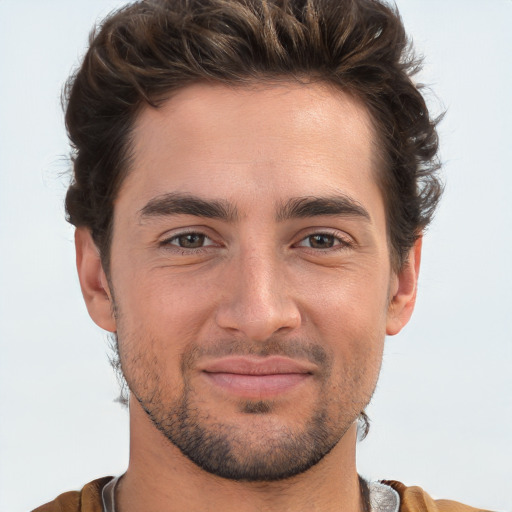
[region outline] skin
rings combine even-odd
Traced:
[[[371,398],[379,373],[385,336],[398,333],[410,318],[415,302],[421,243],[416,244],[399,274],[392,271],[383,199],[376,180],[378,168],[372,124],[364,104],[325,85],[284,83],[237,88],[199,84],[181,90],[159,109],[146,108],[135,124],[133,164],[115,203],[110,277],[104,274],[99,254],[86,228],[76,230],[77,264],[83,293],[91,317],[99,326],[118,335],[121,364],[132,393],[130,401],[131,447],[130,464],[118,487],[117,506],[121,511],[264,511],[361,510],[355,458],[356,420]],[[185,428],[175,420],[185,398],[194,423],[228,442],[233,465],[270,460],[267,470],[281,466],[296,454],[315,450],[315,442],[306,442],[314,419],[322,418],[324,452],[317,463],[288,478],[271,481],[237,481],[200,466],[161,433],[179,435]],[[343,199],[344,207],[328,213],[287,207],[299,198]],[[223,215],[214,217],[202,211],[184,213],[183,199],[192,197],[224,208]],[[265,376],[246,375],[263,364]],[[299,451],[293,450],[290,439],[304,442]],[[250,370],[232,370],[241,360]]]

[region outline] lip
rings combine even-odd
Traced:
[[[308,374],[312,373],[316,367],[314,364],[300,361],[281,356],[256,357],[256,356],[230,356],[206,362],[199,366],[201,370],[208,373],[226,373],[257,376],[281,374]]]
[[[247,398],[263,399],[290,391],[312,376],[315,365],[279,356],[273,356],[261,358],[236,356],[219,359],[207,362],[201,368],[203,374],[211,384],[231,394]]]

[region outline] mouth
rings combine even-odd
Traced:
[[[260,358],[239,356],[220,359],[208,362],[201,367],[202,373],[214,387],[219,388],[226,392],[243,398],[262,399],[268,398],[291,391],[312,377],[315,366],[309,363],[278,356]]]

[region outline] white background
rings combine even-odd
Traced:
[[[400,336],[388,339],[381,379],[369,413],[373,421],[369,437],[360,445],[359,468],[365,477],[396,479],[423,487],[436,497],[444,497],[495,510],[512,510],[512,143],[512,30],[512,2],[508,0],[397,0],[406,25],[418,49],[426,55],[426,67],[419,79],[429,84],[449,111],[441,127],[442,151],[447,186],[443,204],[425,240],[419,299],[414,319]],[[114,402],[118,389],[108,364],[106,336],[90,322],[82,301],[74,268],[73,232],[63,219],[68,150],[59,101],[60,87],[81,56],[92,24],[122,2],[111,0],[0,0],[0,508],[4,512],[23,512],[100,476],[122,473],[128,458],[128,413]]]

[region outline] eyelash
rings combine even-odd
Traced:
[[[325,230],[311,233],[301,238],[299,242],[293,245],[293,247],[302,247],[309,251],[314,251],[315,254],[322,253],[329,253],[351,249],[356,245],[349,237],[342,237],[336,232],[332,232]],[[207,235],[203,232],[199,230],[191,230],[178,233],[162,241],[159,245],[164,248],[172,245],[172,250],[184,255],[199,254],[206,252],[211,247],[216,245],[212,238]],[[213,243],[204,246],[191,248],[182,247],[172,242],[188,235],[197,235],[203,237]],[[335,246],[326,248],[317,248],[299,245],[311,237],[333,237]]]
[[[203,232],[199,230],[191,230],[189,231],[181,232],[174,235],[160,242],[159,246],[166,248],[172,245],[172,250],[178,252],[183,255],[198,254],[202,253],[207,251],[209,247],[214,246],[215,244],[211,237],[210,237]],[[191,248],[181,247],[180,245],[171,243],[182,237],[185,237],[189,235],[199,235],[214,243],[208,245],[195,248]]]
[[[328,237],[334,239],[335,244],[333,247],[323,248],[316,248],[304,246],[307,249],[315,251],[315,253],[321,252],[328,253],[326,252],[340,251],[350,249],[354,247],[355,243],[348,237],[342,237],[337,233],[326,231],[322,231],[318,232],[313,232],[302,238],[296,246],[300,244],[310,238],[315,237]],[[338,242],[336,245],[336,241]]]

